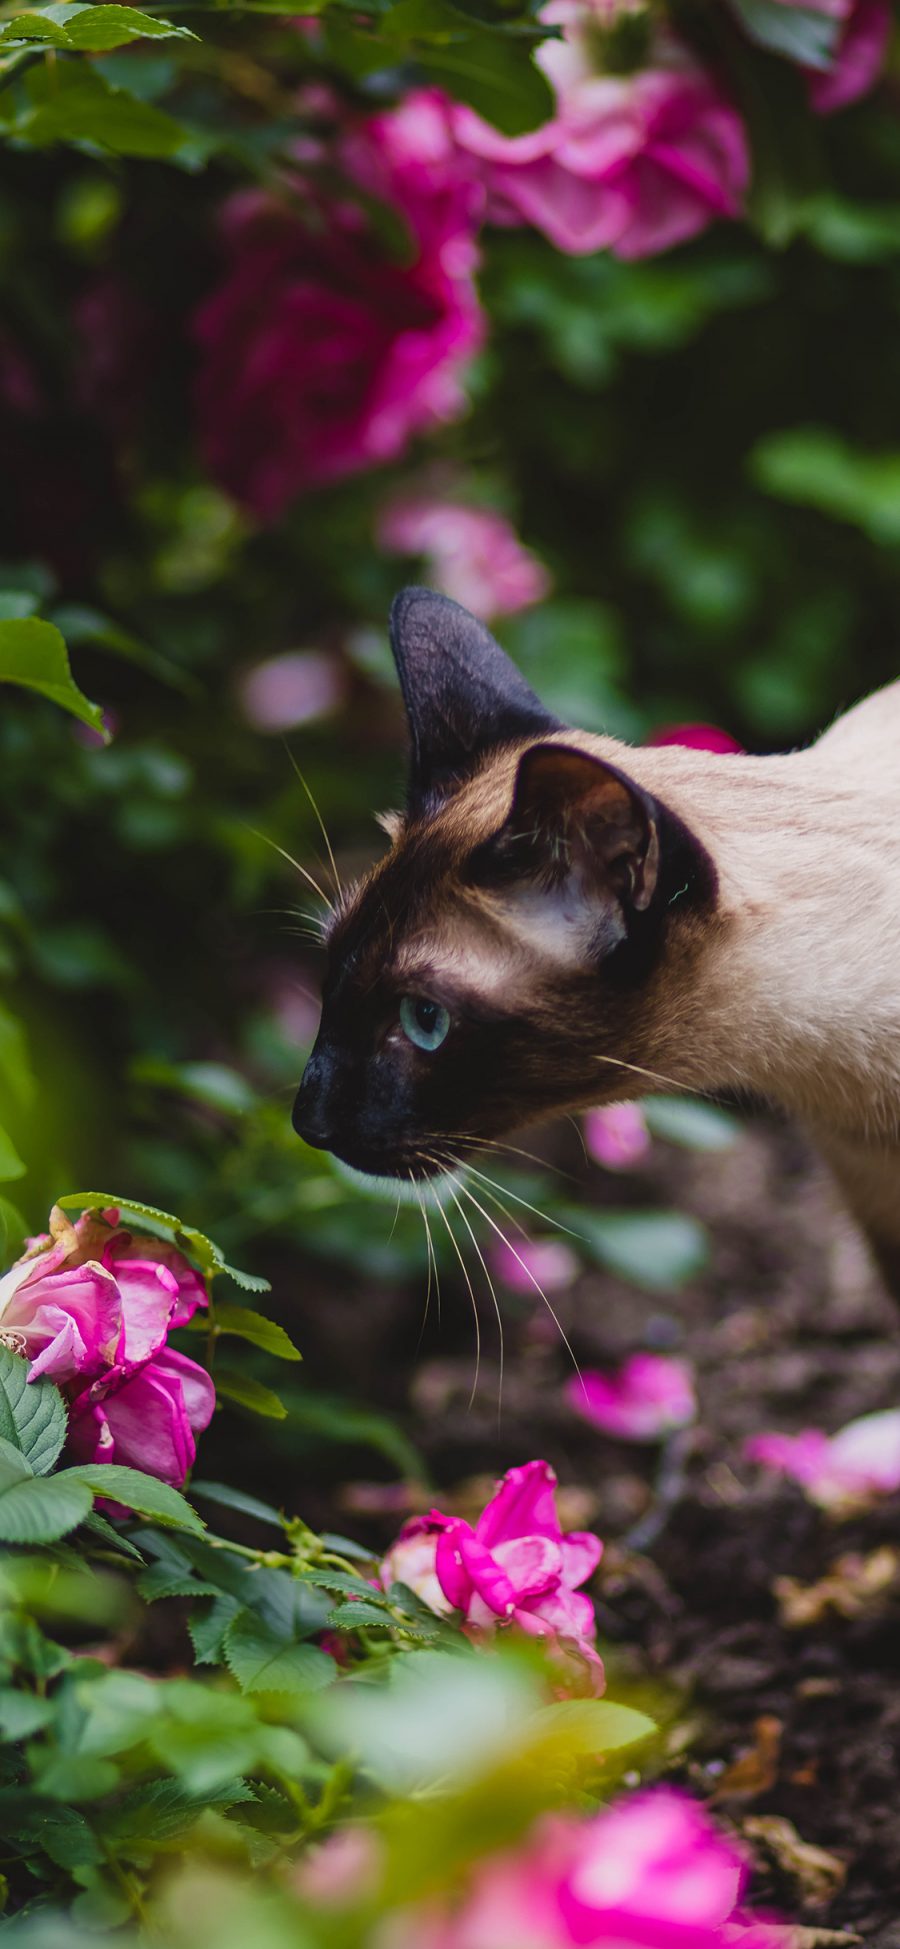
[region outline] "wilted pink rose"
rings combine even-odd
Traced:
[[[112,1364],[120,1337],[122,1320],[121,1298],[115,1276],[95,1259],[79,1259],[79,1253],[68,1248],[68,1238],[76,1239],[76,1229],[65,1220],[65,1235],[34,1256],[22,1259],[0,1279],[0,1343],[25,1356],[30,1362],[29,1380],[44,1375],[61,1384],[78,1375],[100,1373]]]
[[[652,746],[666,746],[675,745],[721,753],[741,753],[743,748],[731,734],[717,727],[705,724],[681,724],[661,728],[646,741]]]
[[[419,90],[396,109],[347,127],[318,157],[343,172],[348,189],[327,197],[320,178],[297,162],[300,209],[267,193],[240,193],[226,208],[227,275],[196,314],[195,331],[201,354],[197,406],[201,446],[210,469],[232,494],[265,520],[277,516],[298,493],[397,457],[417,432],[458,415],[465,406],[462,372],[484,335],[474,280],[481,193],[452,140],[442,96]],[[409,253],[394,253],[365,206],[372,197],[384,203],[409,238]]]
[[[549,122],[521,137],[504,137],[466,106],[454,109],[453,126],[458,141],[476,161],[489,195],[489,213],[499,222],[526,222],[541,230],[558,249],[573,255],[608,248],[622,258],[639,258],[667,249],[706,228],[715,218],[739,216],[749,175],[747,142],[740,117],[709,74],[673,42],[659,42],[653,66],[626,77],[596,73],[591,58],[591,8],[574,8],[570,0],[551,1],[539,14],[546,25],[562,24],[563,38],[542,42],[535,57],[554,89],[556,113]]]
[[[387,506],[379,524],[378,538],[382,546],[396,553],[427,557],[430,583],[486,621],[519,611],[541,600],[550,590],[550,577],[536,556],[521,543],[510,524],[497,512],[425,493],[399,498]]]
[[[208,1373],[198,1364],[166,1346],[131,1372],[120,1367],[73,1399],[68,1434],[69,1449],[80,1460],[125,1464],[149,1473],[181,1489],[196,1457],[196,1435],[207,1427],[216,1404],[215,1389]]]
[[[584,1135],[586,1148],[592,1157],[606,1168],[613,1170],[625,1170],[640,1162],[649,1152],[652,1140],[639,1105],[624,1103],[610,1105],[589,1111],[584,1117]]]
[[[474,1526],[461,1519],[432,1514],[436,1525],[435,1572],[444,1598],[477,1633],[512,1624],[531,1635],[570,1640],[595,1670],[594,1690],[602,1689],[602,1666],[593,1646],[596,1628],[592,1603],[578,1588],[593,1574],[603,1550],[598,1537],[585,1531],[562,1534],[555,1504],[555,1474],[544,1461],[536,1461],[509,1470]]]
[[[527,1294],[558,1291],[570,1286],[579,1271],[578,1261],[570,1247],[561,1239],[530,1239],[522,1237],[513,1245],[506,1241],[488,1248],[488,1261],[492,1270],[511,1290]]]
[[[691,1365],[673,1356],[638,1353],[627,1360],[616,1373],[604,1374],[593,1369],[571,1377],[565,1386],[566,1399],[575,1411],[607,1433],[618,1438],[642,1442],[656,1440],[690,1424],[696,1417],[697,1407]]]
[[[239,683],[238,694],[243,715],[252,728],[265,733],[285,732],[318,719],[334,711],[342,700],[344,686],[340,665],[335,657],[316,651],[295,651],[267,659],[244,674]]]
[[[583,1821],[567,1815],[542,1818],[518,1851],[491,1858],[476,1869],[469,1893],[452,1916],[433,1915],[425,1935],[412,1926],[406,1943],[421,1949],[496,1949],[514,1943],[517,1949],[673,1949],[723,1949],[726,1942],[739,1940],[742,1949],[775,1949],[780,1932],[742,1915],[738,1907],[745,1878],[745,1860],[731,1842],[718,1832],[703,1810],[679,1792],[660,1787],[624,1800]]]
[[[68,1438],[71,1450],[84,1459],[128,1462],[180,1487],[195,1456],[194,1434],[207,1425],[216,1401],[213,1385],[204,1369],[166,1345],[170,1329],[186,1324],[209,1299],[203,1280],[173,1243],[120,1227],[118,1211],[85,1212],[75,1223],[54,1207],[47,1236],[29,1241],[28,1251],[0,1282],[0,1340],[26,1355],[30,1360],[29,1382],[45,1374],[64,1387],[71,1404]]]
[[[812,1501],[825,1508],[859,1505],[900,1489],[900,1410],[888,1410],[857,1418],[832,1437],[817,1429],[808,1429],[796,1435],[766,1433],[750,1438],[744,1447],[747,1458],[797,1481]]]

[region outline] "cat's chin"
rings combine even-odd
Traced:
[[[464,1179],[464,1167],[413,1179],[407,1175],[393,1176],[366,1172],[350,1164],[333,1154],[333,1162],[339,1176],[369,1197],[393,1205],[442,1206],[449,1201]]]

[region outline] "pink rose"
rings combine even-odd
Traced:
[[[493,1949],[514,1943],[517,1949],[671,1949],[722,1949],[730,1941],[740,1941],[741,1949],[775,1949],[783,1933],[743,1916],[738,1906],[745,1877],[744,1857],[713,1825],[704,1811],[679,1792],[658,1788],[630,1797],[583,1821],[571,1816],[548,1816],[541,1820],[518,1852],[492,1857],[476,1869],[469,1893],[452,1916],[433,1912],[423,1933],[414,1922],[403,1944],[418,1949]]]
[[[207,1426],[216,1402],[213,1385],[204,1368],[166,1346],[170,1329],[186,1324],[209,1301],[203,1280],[173,1243],[119,1227],[117,1210],[84,1213],[75,1223],[54,1207],[48,1236],[30,1241],[27,1253],[0,1282],[0,1340],[30,1358],[29,1382],[45,1374],[64,1387],[70,1401],[69,1446],[82,1459],[126,1462],[181,1487],[195,1456],[195,1434]]]
[[[484,335],[474,280],[480,193],[452,140],[441,95],[420,90],[395,109],[349,127],[323,157],[365,195],[384,202],[409,239],[410,253],[392,254],[367,212],[363,197],[327,195],[311,173],[304,179],[302,157],[293,187],[302,197],[302,208],[264,192],[237,195],[226,207],[226,241],[231,263],[223,281],[201,306],[194,324],[201,357],[196,399],[201,446],[213,475],[264,520],[276,517],[300,492],[397,457],[417,432],[459,415],[465,405],[461,375]]]
[[[698,1411],[690,1364],[673,1356],[638,1353],[629,1358],[616,1373],[606,1374],[591,1369],[570,1378],[564,1390],[569,1404],[576,1412],[608,1434],[626,1440],[641,1442],[657,1440],[692,1423]]]
[[[593,1645],[596,1629],[593,1606],[579,1588],[593,1573],[602,1555],[602,1543],[593,1533],[562,1533],[555,1505],[555,1474],[544,1461],[536,1461],[508,1470],[473,1528],[468,1522],[432,1511],[429,1519],[434,1545],[434,1571],[442,1596],[476,1634],[494,1631],[499,1625],[514,1625],[528,1634],[569,1641],[592,1668],[592,1689],[602,1691],[602,1665]],[[408,1545],[413,1527],[422,1539],[422,1521],[406,1527],[397,1542]]]
[[[73,1399],[68,1434],[68,1447],[78,1459],[94,1462],[118,1462],[144,1471],[181,1489],[197,1455],[195,1436],[207,1427],[216,1404],[215,1389],[208,1373],[194,1361],[165,1346],[134,1371],[118,1368]]]
[[[429,582],[485,621],[517,612],[541,600],[550,590],[550,577],[538,558],[522,545],[509,523],[498,513],[425,492],[398,498],[387,506],[380,521],[378,539],[383,547],[394,552],[428,558]]]
[[[436,1570],[436,1553],[438,1536],[450,1520],[434,1512],[429,1516],[412,1517],[406,1522],[384,1558],[380,1568],[381,1584],[387,1591],[393,1583],[403,1583],[437,1614],[449,1616],[454,1608],[443,1592]]]
[[[590,48],[591,10],[560,0],[543,8],[540,18],[549,25],[562,23],[563,39],[542,42],[535,56],[555,91],[556,113],[550,121],[529,134],[507,139],[463,105],[452,111],[456,141],[473,156],[489,195],[489,212],[498,222],[529,222],[569,255],[607,248],[623,259],[652,255],[697,234],[717,218],[739,216],[749,175],[748,145],[740,118],[709,74],[672,41],[658,42],[655,66],[625,77],[595,73]]]
[[[290,651],[258,663],[244,675],[239,684],[239,696],[243,715],[252,728],[264,733],[281,733],[318,719],[334,711],[342,701],[344,689],[341,667],[335,657],[317,651]]]
[[[868,1502],[900,1488],[900,1410],[888,1410],[856,1418],[831,1438],[819,1429],[808,1429],[796,1435],[765,1433],[751,1438],[744,1447],[747,1458],[795,1480],[812,1500],[824,1508],[839,1508]]]
[[[592,1157],[607,1169],[624,1170],[643,1160],[650,1150],[651,1140],[642,1111],[637,1104],[621,1103],[598,1108],[587,1113],[584,1119],[584,1135],[586,1148]]]

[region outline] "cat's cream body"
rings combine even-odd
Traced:
[[[855,706],[808,749],[769,758],[720,755],[671,746],[631,750],[602,737],[579,737],[578,744],[620,766],[680,815],[714,859],[719,884],[716,913],[699,940],[692,934],[680,966],[676,947],[661,971],[657,1046],[648,1060],[678,1084],[695,1089],[749,1089],[797,1114],[811,1127],[884,1262],[900,1264],[900,680]]]

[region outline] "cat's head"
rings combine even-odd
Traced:
[[[443,1169],[477,1142],[558,1110],[635,1093],[617,1062],[640,1062],[642,1008],[678,901],[683,912],[711,898],[710,864],[678,821],[614,763],[595,753],[545,708],[483,625],[449,599],[415,587],[396,598],[390,633],[409,721],[411,750],[406,812],[387,821],[391,850],[341,903],[330,926],[321,1025],[296,1101],[293,1122],[300,1135],[368,1175],[419,1178]]]

